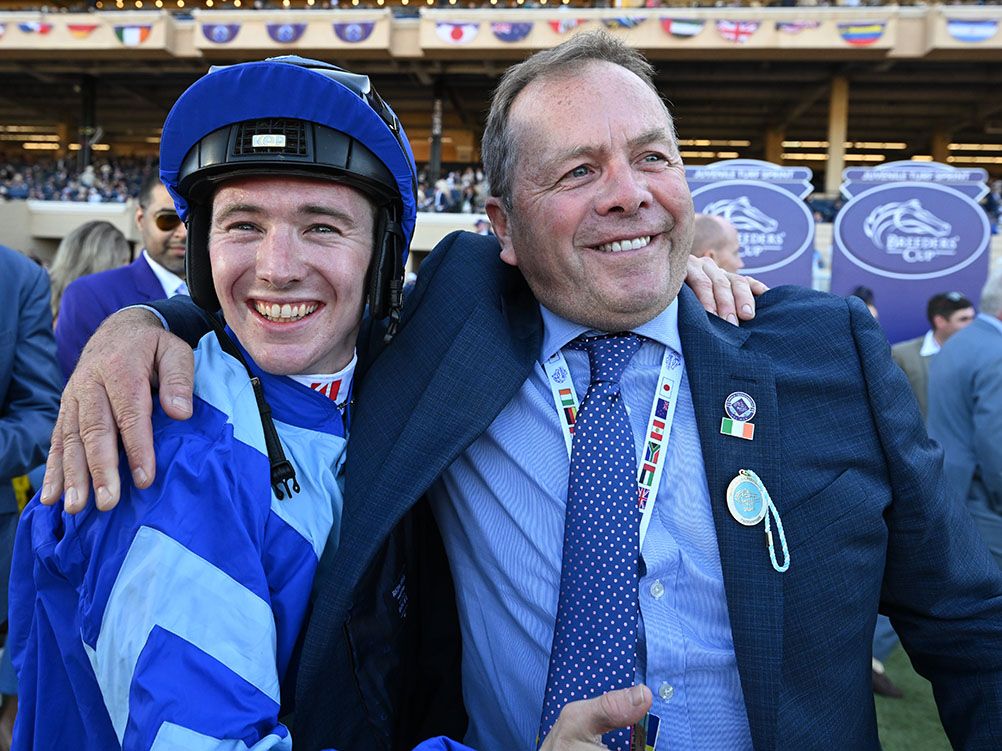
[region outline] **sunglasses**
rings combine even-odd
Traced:
[[[174,230],[181,224],[181,220],[177,213],[172,211],[168,211],[156,215],[154,221],[158,229],[164,232],[170,232]]]

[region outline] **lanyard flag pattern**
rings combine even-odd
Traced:
[[[578,414],[570,463],[559,599],[539,735],[542,742],[565,704],[634,684],[638,613],[638,542],[640,514],[637,504],[636,454],[634,440],[620,390],[621,374],[642,343],[636,335],[628,334],[576,340],[568,346],[589,352],[591,382]],[[628,751],[631,732],[627,729],[606,734],[602,740],[611,751]]]

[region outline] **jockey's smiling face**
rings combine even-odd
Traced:
[[[213,283],[226,320],[253,359],[266,371],[279,375],[333,373],[345,367],[352,358],[363,308],[366,277],[373,251],[375,206],[361,193],[348,185],[302,177],[251,177],[230,180],[217,190],[213,202],[209,244]]]

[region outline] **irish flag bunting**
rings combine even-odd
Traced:
[[[145,41],[150,36],[151,30],[151,25],[123,25],[119,26],[115,26],[114,30],[117,37],[125,46],[137,46]]]

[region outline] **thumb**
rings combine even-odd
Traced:
[[[565,706],[558,721],[569,731],[567,738],[582,742],[599,742],[602,735],[615,729],[628,727],[640,721],[653,704],[651,690],[644,685],[637,685],[629,688],[608,692],[596,698],[571,703]]]

